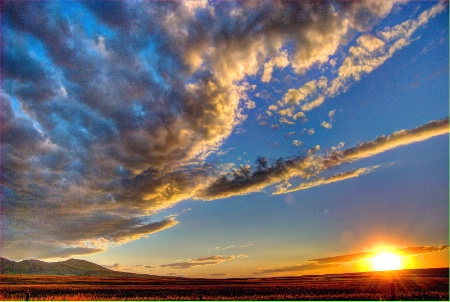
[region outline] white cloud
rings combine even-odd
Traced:
[[[248,109],[252,109],[256,108],[256,104],[255,102],[250,100],[246,100],[245,103],[245,107]]]
[[[327,129],[331,129],[332,128],[332,124],[325,121],[322,121],[321,124],[322,127]]]
[[[274,67],[283,68],[289,65],[288,55],[286,51],[283,51],[276,56],[272,58],[267,62],[264,65],[264,72],[261,78],[262,83],[263,82],[270,82],[270,81],[272,77],[273,69]]]
[[[287,109],[282,109],[279,111],[278,112],[279,115],[284,116],[291,117],[293,116],[292,109],[290,108],[285,108]]]
[[[296,120],[300,119],[303,123],[307,122],[309,120],[305,117],[307,116],[302,112],[299,112],[293,115],[293,119]]]
[[[304,104],[301,108],[303,111],[309,111],[317,107],[318,107],[324,102],[325,98],[324,96],[319,96],[318,98],[308,103]]]
[[[330,122],[332,122],[334,118],[336,111],[337,110],[331,110],[328,114],[328,116],[330,120]]]
[[[297,147],[304,145],[302,144],[304,143],[298,140],[294,140],[293,142],[292,140],[292,144]]]
[[[301,101],[305,100],[309,95],[313,94],[316,90],[316,82],[317,81],[313,80],[306,83],[301,87],[298,89],[289,89],[285,95],[284,94],[283,101],[284,105],[299,105]]]
[[[291,121],[290,122],[287,118],[283,117],[279,119],[279,122],[283,124],[294,125],[295,123]]]

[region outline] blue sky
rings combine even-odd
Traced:
[[[404,254],[404,267],[448,266],[448,1],[322,1],[241,3],[232,1],[151,2],[147,1],[7,1],[2,10],[2,122],[1,167],[2,187],[0,256],[15,260],[34,258],[55,261],[70,257],[89,260],[114,269],[152,274],[203,277],[270,276],[367,270],[367,253],[385,248]],[[331,263],[321,259],[343,256]]]

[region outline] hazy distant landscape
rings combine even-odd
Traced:
[[[73,259],[52,263],[34,260],[27,260],[19,262],[10,261],[2,258],[0,265],[2,272],[0,276],[0,300],[25,300],[29,292],[28,300],[393,300],[393,295],[396,300],[432,300],[449,301],[449,268],[421,269],[343,274],[311,275],[292,277],[211,279],[167,277],[116,272],[87,261]],[[394,283],[394,292],[391,291],[391,283]]]

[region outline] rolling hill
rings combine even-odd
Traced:
[[[144,277],[149,278],[158,276],[138,274],[117,271],[111,270],[91,262],[83,260],[73,259],[57,262],[46,262],[38,260],[25,260],[16,262],[0,257],[0,274],[7,275],[16,275],[20,274],[29,275],[47,275],[70,276],[85,276],[108,277],[128,278],[139,277]]]

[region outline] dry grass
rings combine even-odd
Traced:
[[[100,300],[231,300],[391,300],[391,294],[389,285],[390,277],[387,273],[361,273],[357,274],[312,276],[282,278],[244,279],[172,279],[168,278],[154,279],[137,278],[123,279],[84,277],[28,276],[0,276],[0,300],[25,300],[25,293],[30,292],[30,300],[68,300],[72,301],[85,300],[93,301]],[[434,300],[449,301],[449,285],[448,270],[419,270],[398,272],[392,275],[396,290],[396,299],[401,300]]]

